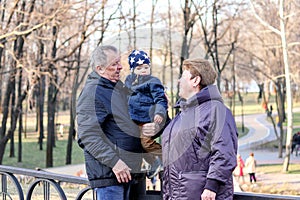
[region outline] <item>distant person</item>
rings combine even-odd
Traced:
[[[65,125],[61,124],[59,126],[59,132],[61,137],[63,137],[64,131],[64,126]]]
[[[277,114],[276,119],[277,128],[278,127],[282,126],[281,125],[280,118]]]
[[[236,174],[239,183],[241,182],[240,179],[242,179],[242,183],[245,183],[244,178],[244,172],[243,172],[245,165],[243,160],[240,154],[238,154],[237,157],[237,166],[235,170],[236,172],[235,176]]]
[[[297,141],[298,133],[294,133],[292,139],[291,153],[292,154],[293,154],[295,147],[297,143]]]
[[[296,157],[298,154],[298,150],[297,148],[300,148],[300,131],[296,133],[295,132],[292,138],[292,142],[291,153],[292,155],[295,149],[296,149]]]
[[[256,175],[255,177],[256,169],[256,165],[257,165],[256,161],[254,157],[254,153],[252,151],[249,156],[246,160],[245,162],[245,166],[249,175],[250,181],[250,183],[256,183]]]
[[[263,109],[266,113],[268,109],[268,107],[267,102],[263,101],[262,106]]]
[[[129,56],[128,60],[130,67],[131,73],[126,77],[125,84],[131,91],[128,102],[129,106],[129,111],[131,119],[138,125],[141,127],[146,123],[155,122],[158,126],[163,127],[166,121],[167,117],[168,101],[165,93],[165,89],[161,82],[158,78],[151,75],[151,70],[150,59],[147,54],[147,53],[141,50],[133,50]],[[141,133],[141,142],[143,147],[147,153],[152,154],[145,157],[146,160],[151,166],[150,172],[148,172],[147,177],[151,179],[153,177],[160,171],[162,162],[162,153],[161,146],[154,138],[146,136]]]
[[[180,112],[169,124],[164,130],[162,136],[163,158],[163,199],[168,200],[174,199],[202,200],[206,199],[213,200],[228,200],[233,199],[233,178],[232,173],[236,166],[237,142],[237,138],[238,134],[234,118],[231,112],[225,105],[217,87],[214,83],[216,79],[217,75],[211,64],[207,60],[199,58],[187,59],[183,61],[183,72],[179,82],[179,95],[183,100],[179,102],[176,106],[180,108]]]
[[[273,107],[271,104],[270,107],[269,114],[272,115]]]
[[[296,151],[296,156],[298,156],[298,152],[300,149],[300,131],[298,132],[297,143],[295,147]]]

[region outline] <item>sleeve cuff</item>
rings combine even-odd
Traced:
[[[222,183],[214,179],[207,179],[206,184],[204,188],[214,192],[217,193],[217,191],[218,191],[221,184]]]
[[[119,157],[115,156],[115,158],[114,156],[109,164],[109,167],[113,168],[118,161],[119,159]]]

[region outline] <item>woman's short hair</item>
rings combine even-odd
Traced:
[[[93,52],[90,59],[90,66],[91,66],[93,70],[95,70],[97,66],[107,67],[109,64],[107,58],[107,54],[110,50],[111,51],[115,53],[118,53],[118,51],[116,47],[110,45],[106,45],[104,46],[97,46],[95,50]]]
[[[187,59],[183,61],[183,65],[184,69],[189,70],[192,75],[192,77],[200,76],[201,78],[200,86],[205,86],[209,85],[214,84],[214,83],[216,79],[217,75],[215,71],[211,65],[208,60],[200,58],[196,58],[194,59]]]

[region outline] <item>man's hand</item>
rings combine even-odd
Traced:
[[[154,136],[159,130],[160,128],[158,124],[156,123],[147,123],[143,125],[142,130],[143,135],[150,137]]]
[[[207,189],[205,189],[202,194],[201,196],[201,200],[215,200],[216,196],[216,193]]]
[[[131,170],[123,161],[119,159],[118,161],[112,169],[117,178],[117,179],[119,183],[126,182],[126,183],[130,181],[131,180],[131,176],[130,171]]]

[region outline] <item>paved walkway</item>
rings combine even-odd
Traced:
[[[85,177],[86,176],[85,165],[83,164],[77,164],[75,165],[69,165],[57,167],[55,167],[44,169],[47,171],[55,173],[70,175],[77,176]]]
[[[238,149],[238,153],[241,154],[242,158],[245,159],[249,156],[250,152],[253,152],[258,163],[259,164],[275,164],[283,163],[285,155],[285,148],[283,153],[282,158],[278,158],[278,149],[264,149],[258,148],[259,145],[264,144],[268,142],[276,140],[275,132],[272,124],[268,120],[267,122],[267,117],[265,113],[261,114],[249,115],[244,116],[245,127],[249,128],[249,133],[238,140],[238,145],[239,145]],[[292,155],[290,157],[290,163],[300,163],[300,157]],[[241,116],[236,117],[236,121],[241,121]],[[293,112],[299,112],[300,108],[296,108]],[[279,129],[277,129],[277,133],[280,134]]]

